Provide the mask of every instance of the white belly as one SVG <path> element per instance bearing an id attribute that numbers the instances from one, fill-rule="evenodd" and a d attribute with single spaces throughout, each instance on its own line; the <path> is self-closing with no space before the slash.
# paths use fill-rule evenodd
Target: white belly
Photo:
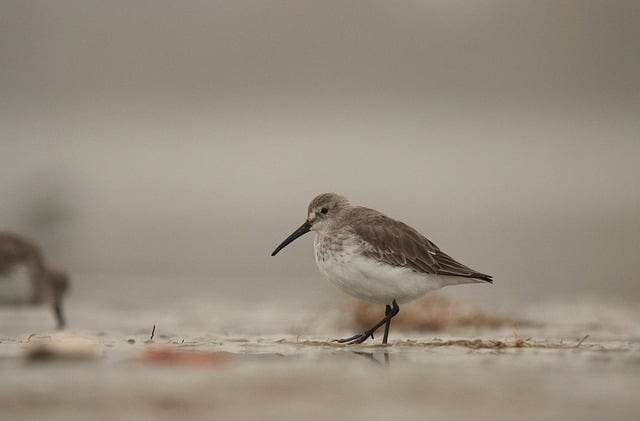
<path id="1" fill-rule="evenodd" d="M 420 274 L 408 268 L 390 266 L 368 258 L 345 248 L 344 250 L 320 254 L 316 252 L 316 262 L 321 274 L 346 293 L 358 298 L 371 302 L 383 304 L 391 304 L 394 299 L 399 303 L 407 302 L 420 297 L 429 291 L 437 289 L 447 285 L 471 281 L 433 275 Z"/>
<path id="2" fill-rule="evenodd" d="M 316 263 L 322 275 L 348 294 L 360 299 L 375 303 L 391 304 L 394 299 L 399 303 L 407 302 L 418 298 L 430 291 L 451 285 L 482 282 L 471 278 L 435 275 L 420 273 L 406 267 L 399 267 L 385 264 L 361 255 L 362 245 L 349 236 L 339 238 L 339 246 L 327 242 L 321 234 L 316 236 L 314 244 Z"/>

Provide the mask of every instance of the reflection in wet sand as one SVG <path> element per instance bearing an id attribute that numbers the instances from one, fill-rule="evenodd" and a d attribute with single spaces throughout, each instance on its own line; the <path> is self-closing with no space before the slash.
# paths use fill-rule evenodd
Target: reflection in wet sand
<path id="1" fill-rule="evenodd" d="M 389 367 L 390 365 L 390 357 L 388 352 L 385 352 L 382 354 L 384 358 L 383 362 L 379 360 L 378 360 L 373 352 L 353 351 L 351 352 L 355 354 L 363 357 L 369 361 L 380 366 L 385 367 Z"/>

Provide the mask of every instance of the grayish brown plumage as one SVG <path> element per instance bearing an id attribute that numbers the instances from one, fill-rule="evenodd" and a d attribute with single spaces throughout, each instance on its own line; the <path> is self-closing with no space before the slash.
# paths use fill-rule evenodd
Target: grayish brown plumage
<path id="1" fill-rule="evenodd" d="M 393 266 L 406 267 L 421 273 L 472 278 L 492 283 L 492 276 L 474 270 L 457 261 L 442 251 L 432 242 L 413 228 L 402 222 L 389 217 L 376 210 L 360 206 L 351 205 L 345 197 L 334 193 L 325 193 L 318 196 L 310 203 L 308 212 L 317 209 L 327 208 L 333 215 L 331 230 L 335 231 L 344 230 L 351 231 L 364 241 L 364 254 L 368 257 Z"/>

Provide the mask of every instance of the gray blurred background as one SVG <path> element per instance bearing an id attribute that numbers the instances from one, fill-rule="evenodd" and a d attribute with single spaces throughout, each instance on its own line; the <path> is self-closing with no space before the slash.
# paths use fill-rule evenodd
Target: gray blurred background
<path id="1" fill-rule="evenodd" d="M 289 1 L 1 1 L 0 6 L 0 229 L 20 232 L 39 241 L 53 264 L 69 269 L 74 279 L 72 300 L 152 302 L 169 309 L 171 303 L 192 298 L 253 302 L 266 301 L 335 306 L 342 296 L 315 270 L 310 234 L 274 258 L 269 256 L 274 247 L 304 220 L 307 204 L 316 194 L 332 190 L 411 224 L 463 263 L 495 276 L 495 285 L 451 288 L 445 293 L 502 312 L 534 312 L 554 302 L 572 311 L 594 301 L 632 309 L 639 298 L 637 263 L 640 239 L 640 3 L 631 1 Z"/>

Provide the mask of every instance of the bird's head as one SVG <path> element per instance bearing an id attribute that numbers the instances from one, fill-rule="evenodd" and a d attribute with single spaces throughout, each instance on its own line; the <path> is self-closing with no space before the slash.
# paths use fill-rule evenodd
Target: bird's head
<path id="1" fill-rule="evenodd" d="M 278 252 L 296 239 L 310 231 L 323 231 L 331 222 L 335 220 L 342 210 L 349 206 L 349 202 L 345 197 L 335 193 L 324 193 L 315 197 L 309 205 L 305 222 L 278 246 L 271 255 L 275 256 Z"/>

